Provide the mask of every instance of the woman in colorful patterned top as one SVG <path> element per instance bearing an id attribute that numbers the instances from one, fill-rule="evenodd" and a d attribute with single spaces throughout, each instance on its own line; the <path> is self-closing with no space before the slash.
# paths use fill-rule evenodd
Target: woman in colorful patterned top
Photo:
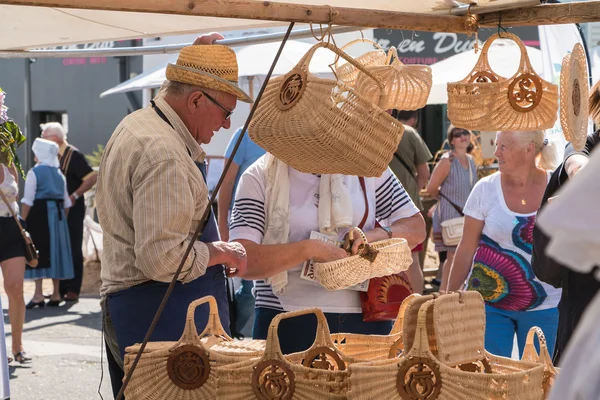
<path id="1" fill-rule="evenodd" d="M 515 333 L 518 340 L 519 354 L 522 354 L 527 334 L 531 326 L 540 326 L 544 332 L 550 349 L 554 348 L 558 319 L 557 305 L 560 298 L 560 290 L 541 282 L 536 278 L 531 266 L 532 236 L 536 213 L 540 205 L 556 157 L 554 144 L 549 145 L 542 131 L 528 132 L 501 132 L 497 134 L 495 155 L 499 165 L 499 172 L 482 179 L 476 184 L 468 199 L 464 209 L 465 221 L 463 236 L 456 253 L 450 274 L 448 285 L 448 291 L 459 290 L 465 283 L 468 290 L 475 290 L 481 293 L 486 303 L 486 349 L 496 355 L 511 357 Z"/>

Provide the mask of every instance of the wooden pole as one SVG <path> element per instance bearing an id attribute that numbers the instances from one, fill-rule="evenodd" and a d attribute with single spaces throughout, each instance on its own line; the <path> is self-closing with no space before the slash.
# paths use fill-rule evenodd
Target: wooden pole
<path id="1" fill-rule="evenodd" d="M 525 8 L 511 10 L 480 15 L 479 20 L 480 26 L 493 27 L 498 26 L 499 22 L 503 27 L 514 26 L 532 26 L 562 24 L 595 22 L 600 21 L 600 1 L 591 1 L 589 2 L 580 2 L 556 4 L 548 4 Z"/>
<path id="2" fill-rule="evenodd" d="M 196 16 L 232 18 L 304 23 L 326 24 L 332 21 L 334 25 L 356 26 L 367 28 L 380 28 L 421 31 L 470 33 L 465 17 L 419 13 L 411 13 L 318 5 L 310 5 L 252 0 L 169 0 L 63 0 L 0 0 L 0 4 L 27 6 L 49 7 L 149 13 L 174 14 Z"/>

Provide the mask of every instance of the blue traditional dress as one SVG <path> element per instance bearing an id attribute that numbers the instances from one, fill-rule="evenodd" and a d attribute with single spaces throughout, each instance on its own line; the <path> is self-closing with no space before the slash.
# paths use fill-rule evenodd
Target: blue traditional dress
<path id="1" fill-rule="evenodd" d="M 62 279 L 70 279 L 74 276 L 69 233 L 64 207 L 65 195 L 65 178 L 58 168 L 38 163 L 28 174 L 27 179 L 36 179 L 35 195 L 32 207 L 27 218 L 27 228 L 39 253 L 39 265 L 35 268 L 27 267 L 25 274 L 25 279 L 39 279 L 43 278 Z"/>

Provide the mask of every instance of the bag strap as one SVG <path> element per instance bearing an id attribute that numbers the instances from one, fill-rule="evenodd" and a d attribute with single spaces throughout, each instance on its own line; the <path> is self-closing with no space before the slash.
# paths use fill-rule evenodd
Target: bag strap
<path id="1" fill-rule="evenodd" d="M 21 234 L 23 238 L 26 242 L 28 241 L 23 228 L 20 222 L 8 200 L 2 191 L 1 189 L 0 192 L 0 196 L 9 209 L 11 214 L 15 220 L 20 230 Z"/>
<path id="2" fill-rule="evenodd" d="M 445 199 L 460 215 L 464 217 L 464 213 L 462 208 L 457 205 L 448 198 L 443 193 L 439 192 L 439 196 Z"/>
<path id="3" fill-rule="evenodd" d="M 359 181 L 363 194 L 365 205 L 365 212 L 361 221 L 358 226 L 361 230 L 363 229 L 368 217 L 369 208 L 367 194 L 366 189 L 365 178 L 363 177 L 358 177 Z"/>
<path id="4" fill-rule="evenodd" d="M 405 162 L 395 151 L 394 155 L 396 158 L 405 168 L 410 174 L 414 181 L 418 183 L 416 178 L 415 173 L 410 167 L 407 162 Z"/>

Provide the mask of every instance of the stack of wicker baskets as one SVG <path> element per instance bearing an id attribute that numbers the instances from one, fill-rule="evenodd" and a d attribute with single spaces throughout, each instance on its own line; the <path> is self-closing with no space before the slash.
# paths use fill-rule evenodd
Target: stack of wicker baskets
<path id="1" fill-rule="evenodd" d="M 215 300 L 210 296 L 190 303 L 183 335 L 178 342 L 152 342 L 148 344 L 126 390 L 128 400 L 247 399 L 271 400 L 280 399 L 376 399 L 444 400 L 467 399 L 484 400 L 499 398 L 522 400 L 543 400 L 558 372 L 552 365 L 542 332 L 537 328 L 531 330 L 522 361 L 495 356 L 484 350 L 485 315 L 483 298 L 476 292 L 460 292 L 446 295 L 410 296 L 404 302 L 393 330 L 386 336 L 338 334 L 331 335 L 323 312 L 317 308 L 278 314 L 271 323 L 266 341 L 232 341 L 220 326 Z M 281 320 L 314 313 L 317 317 L 316 339 L 310 348 L 300 353 L 283 354 L 279 345 L 278 328 Z M 194 321 L 195 307 L 208 302 L 211 307 L 209 324 L 199 336 Z M 125 362 L 126 372 L 139 349 L 139 345 L 128 347 Z M 532 344 L 536 333 L 541 344 L 539 356 Z"/>

